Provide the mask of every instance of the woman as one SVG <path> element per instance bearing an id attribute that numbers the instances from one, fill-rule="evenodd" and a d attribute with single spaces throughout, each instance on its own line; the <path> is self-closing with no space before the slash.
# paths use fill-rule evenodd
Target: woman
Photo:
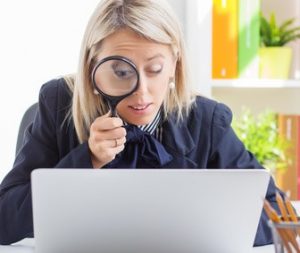
<path id="1" fill-rule="evenodd" d="M 139 168 L 147 167 L 170 168 L 262 168 L 251 153 L 247 152 L 230 127 L 232 113 L 225 105 L 191 93 L 187 83 L 185 55 L 180 27 L 173 13 L 162 0 L 103 0 L 96 9 L 88 24 L 82 45 L 78 70 L 76 75 L 50 81 L 41 88 L 39 100 L 39 109 L 33 124 L 27 129 L 23 146 L 16 158 L 13 168 L 2 182 L 0 190 L 0 243 L 9 244 L 24 238 L 33 236 L 32 211 L 30 185 L 30 174 L 33 169 L 46 167 L 61 168 L 122 168 L 126 167 Z M 105 99 L 94 86 L 92 74 L 101 60 L 116 55 L 126 59 L 135 66 L 139 75 L 138 88 L 129 96 L 120 101 L 116 108 L 118 117 L 112 117 Z M 271 243 L 271 235 L 266 222 L 268 217 L 263 212 L 255 241 L 256 245 Z M 271 181 L 268 188 L 267 199 L 275 206 L 275 182 Z"/>

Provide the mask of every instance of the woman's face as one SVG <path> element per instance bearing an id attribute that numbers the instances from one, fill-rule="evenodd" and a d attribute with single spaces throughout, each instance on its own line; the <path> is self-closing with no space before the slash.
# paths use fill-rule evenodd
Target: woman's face
<path id="1" fill-rule="evenodd" d="M 150 123 L 154 118 L 161 106 L 167 94 L 170 80 L 170 78 L 174 77 L 176 65 L 176 60 L 171 50 L 170 46 L 153 42 L 140 36 L 131 30 L 127 29 L 123 29 L 106 38 L 103 42 L 100 53 L 97 58 L 100 60 L 106 57 L 116 55 L 122 56 L 128 58 L 136 65 L 140 78 L 138 90 L 128 97 L 122 100 L 117 106 L 117 112 L 126 122 L 137 125 L 144 125 Z"/>

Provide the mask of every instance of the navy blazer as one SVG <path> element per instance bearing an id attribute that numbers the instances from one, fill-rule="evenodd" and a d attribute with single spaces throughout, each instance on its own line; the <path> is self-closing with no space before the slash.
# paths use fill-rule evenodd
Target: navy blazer
<path id="1" fill-rule="evenodd" d="M 30 173 L 37 168 L 92 168 L 89 150 L 87 142 L 79 144 L 73 122 L 66 120 L 66 115 L 71 106 L 72 95 L 63 79 L 58 79 L 49 82 L 42 86 L 39 97 L 39 108 L 34 121 L 26 131 L 23 146 L 16 158 L 12 169 L 4 179 L 0 186 L 0 244 L 10 244 L 27 237 L 33 237 L 33 226 L 30 181 Z M 164 167 L 171 168 L 262 168 L 253 155 L 247 151 L 241 141 L 236 136 L 231 127 L 232 113 L 225 105 L 203 97 L 198 97 L 195 104 L 188 116 L 178 123 L 175 116 L 171 115 L 163 124 L 163 134 L 162 143 L 167 151 L 175 158 Z M 272 243 L 272 237 L 267 222 L 267 215 L 263 211 L 255 241 L 255 245 L 260 245 Z M 266 197 L 278 211 L 275 200 L 276 186 L 271 178 Z"/>

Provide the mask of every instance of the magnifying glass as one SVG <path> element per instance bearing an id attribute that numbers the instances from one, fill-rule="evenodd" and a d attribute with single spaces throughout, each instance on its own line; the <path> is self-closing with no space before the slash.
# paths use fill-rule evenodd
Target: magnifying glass
<path id="1" fill-rule="evenodd" d="M 139 83 L 139 75 L 136 66 L 128 59 L 124 57 L 120 56 L 111 56 L 103 59 L 95 66 L 92 72 L 92 80 L 94 87 L 106 100 L 111 111 L 112 117 L 116 117 L 116 107 L 119 102 L 123 99 L 130 95 L 137 90 Z"/>

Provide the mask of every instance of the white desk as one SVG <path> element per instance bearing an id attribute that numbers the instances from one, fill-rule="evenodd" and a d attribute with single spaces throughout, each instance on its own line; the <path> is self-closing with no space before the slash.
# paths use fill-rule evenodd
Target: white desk
<path id="1" fill-rule="evenodd" d="M 13 245 L 9 246 L 0 246 L 0 253 L 34 253 L 34 239 L 25 239 Z M 257 247 L 253 248 L 253 253 L 274 253 L 274 246 L 272 245 L 267 245 L 269 246 Z"/>
<path id="2" fill-rule="evenodd" d="M 13 245 L 9 246 L 1 246 L 0 244 L 0 253 L 34 253 L 34 239 L 25 239 Z M 273 253 L 275 252 L 274 247 L 273 245 L 269 245 L 267 246 L 257 247 L 253 248 L 253 253 Z M 293 201 L 293 205 L 299 214 L 300 214 L 300 201 Z"/>
<path id="3" fill-rule="evenodd" d="M 3 253 L 34 253 L 34 239 L 25 239 L 15 244 L 8 246 L 1 246 L 0 244 L 0 252 Z"/>
<path id="4" fill-rule="evenodd" d="M 1 246 L 0 244 L 0 253 L 34 253 L 34 239 L 25 239 L 13 245 L 9 246 Z M 275 252 L 274 247 L 273 245 L 266 245 L 268 246 L 257 247 L 253 248 L 253 253 L 273 253 Z M 292 203 L 295 208 L 296 209 L 298 214 L 300 214 L 300 201 L 293 201 Z"/>

